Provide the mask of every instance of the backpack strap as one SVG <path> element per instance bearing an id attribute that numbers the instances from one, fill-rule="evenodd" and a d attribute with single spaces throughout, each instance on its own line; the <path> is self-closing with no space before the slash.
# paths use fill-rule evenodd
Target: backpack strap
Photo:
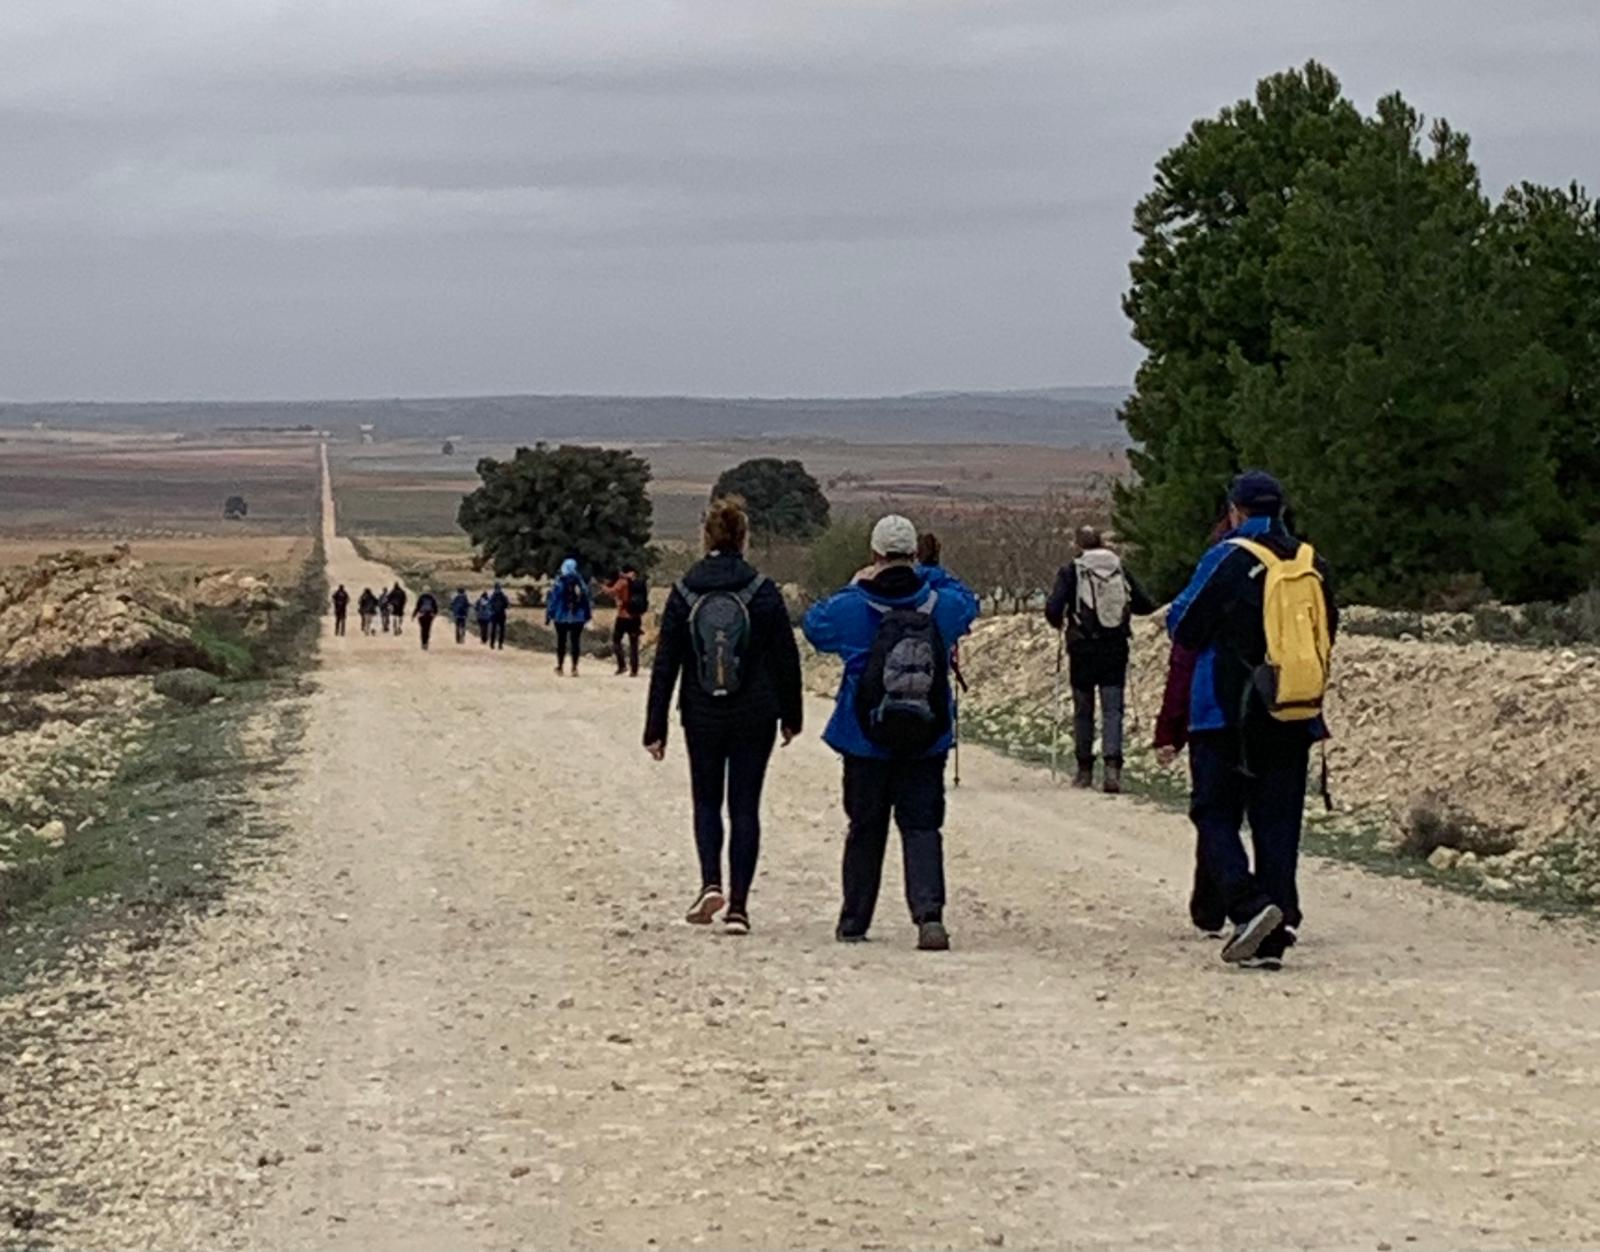
<path id="1" fill-rule="evenodd" d="M 747 610 L 756 595 L 768 580 L 766 576 L 758 573 L 753 579 L 736 593 L 737 597 Z"/>
<path id="2" fill-rule="evenodd" d="M 682 580 L 674 583 L 674 588 L 684 600 L 687 608 L 691 613 L 702 597 L 698 594 L 691 591 Z"/>
<path id="3" fill-rule="evenodd" d="M 938 602 L 938 592 L 936 588 L 929 588 L 927 597 L 923 602 L 913 607 L 913 611 L 931 616 Z M 869 607 L 877 613 L 886 615 L 891 612 L 897 611 L 897 606 L 892 606 L 867 596 L 866 601 Z"/>
<path id="4" fill-rule="evenodd" d="M 1229 545 L 1248 552 L 1270 570 L 1284 563 L 1284 559 L 1264 544 L 1243 537 L 1236 537 L 1228 540 Z"/>

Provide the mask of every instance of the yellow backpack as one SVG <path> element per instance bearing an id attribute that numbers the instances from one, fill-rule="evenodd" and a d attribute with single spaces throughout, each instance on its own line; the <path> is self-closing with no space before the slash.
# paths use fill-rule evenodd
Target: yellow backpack
<path id="1" fill-rule="evenodd" d="M 1264 545 L 1238 537 L 1230 542 L 1254 555 L 1264 565 L 1263 622 L 1266 644 L 1266 663 L 1257 670 L 1255 686 L 1273 717 L 1286 722 L 1307 721 L 1320 715 L 1328 684 L 1332 643 L 1322 577 L 1316 570 L 1314 549 L 1303 542 L 1293 557 L 1285 560 Z"/>

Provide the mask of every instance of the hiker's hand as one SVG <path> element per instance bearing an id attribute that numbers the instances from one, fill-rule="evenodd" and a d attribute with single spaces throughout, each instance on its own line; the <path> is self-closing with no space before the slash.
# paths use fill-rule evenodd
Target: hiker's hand
<path id="1" fill-rule="evenodd" d="M 646 750 L 653 760 L 660 762 L 664 760 L 666 745 L 664 741 L 659 741 L 646 745 Z"/>
<path id="2" fill-rule="evenodd" d="M 786 748 L 792 743 L 797 736 L 798 732 L 788 727 L 781 728 L 781 738 L 782 746 Z"/>
<path id="3" fill-rule="evenodd" d="M 853 584 L 871 580 L 877 574 L 877 566 L 870 564 L 859 568 L 852 577 Z"/>
<path id="4" fill-rule="evenodd" d="M 1180 749 L 1172 745 L 1162 745 L 1156 749 L 1156 757 L 1159 764 L 1164 768 L 1171 767 L 1178 757 Z"/>

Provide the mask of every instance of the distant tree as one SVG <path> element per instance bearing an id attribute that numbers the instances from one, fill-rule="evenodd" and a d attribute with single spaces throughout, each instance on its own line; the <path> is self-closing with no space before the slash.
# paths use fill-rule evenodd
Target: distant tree
<path id="1" fill-rule="evenodd" d="M 757 458 L 746 461 L 722 474 L 712 491 L 712 498 L 737 495 L 745 499 L 754 533 L 764 539 L 809 540 L 828 528 L 830 512 L 829 503 L 818 482 L 799 461 L 774 458 Z"/>
<path id="2" fill-rule="evenodd" d="M 236 520 L 245 518 L 248 514 L 248 505 L 244 497 L 240 495 L 231 495 L 226 499 L 223 510 L 224 520 Z"/>
<path id="3" fill-rule="evenodd" d="M 441 450 L 443 455 L 448 456 L 453 456 L 456 450 L 454 442 L 450 440 L 446 440 L 443 444 Z"/>
<path id="4" fill-rule="evenodd" d="M 553 575 L 565 558 L 576 557 L 587 572 L 611 571 L 628 562 L 651 563 L 652 506 L 647 490 L 651 475 L 649 463 L 627 451 L 581 446 L 550 447 L 544 443 L 517 449 L 511 460 L 480 459 L 476 468 L 483 485 L 463 498 L 457 519 L 477 550 L 476 567 L 491 567 L 497 577 Z"/>

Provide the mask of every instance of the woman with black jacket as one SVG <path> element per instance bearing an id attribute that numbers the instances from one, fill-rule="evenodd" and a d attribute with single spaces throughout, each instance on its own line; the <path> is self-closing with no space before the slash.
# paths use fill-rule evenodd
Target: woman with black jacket
<path id="1" fill-rule="evenodd" d="M 724 928 L 731 935 L 750 932 L 747 900 L 759 856 L 761 791 L 779 730 L 786 747 L 802 730 L 803 706 L 799 652 L 782 593 L 742 558 L 750 524 L 741 499 L 713 500 L 704 520 L 705 555 L 675 586 L 665 605 L 651 681 L 644 744 L 655 761 L 664 759 L 673 687 L 680 687 L 679 705 L 690 765 L 696 843 L 701 864 L 702 888 L 686 919 L 693 924 L 710 924 L 726 905 Z M 728 809 L 729 892 L 722 891 L 723 801 Z"/>

